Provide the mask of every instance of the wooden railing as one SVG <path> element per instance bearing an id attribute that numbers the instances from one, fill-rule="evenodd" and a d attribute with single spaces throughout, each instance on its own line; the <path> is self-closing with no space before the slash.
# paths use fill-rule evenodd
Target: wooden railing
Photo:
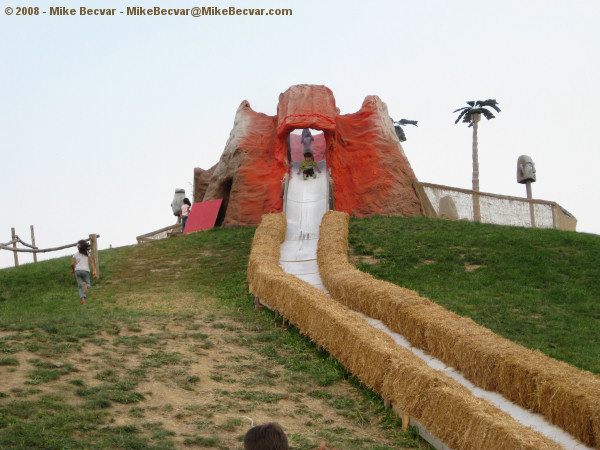
<path id="1" fill-rule="evenodd" d="M 35 240 L 34 227 L 31 225 L 31 237 L 32 243 L 30 244 L 22 240 L 15 232 L 15 228 L 11 228 L 12 239 L 8 242 L 0 244 L 0 250 L 5 250 L 12 251 L 14 255 L 15 267 L 19 266 L 18 253 L 33 253 L 34 263 L 37 263 L 37 254 L 62 250 L 68 248 L 77 246 L 77 242 L 56 247 L 51 248 L 41 249 L 35 245 Z M 91 256 L 99 277 L 100 273 L 98 255 L 98 250 L 97 239 L 101 236 L 97 234 L 90 234 L 88 239 L 84 239 L 90 243 Z M 20 244 L 28 248 L 18 248 L 16 244 Z"/>

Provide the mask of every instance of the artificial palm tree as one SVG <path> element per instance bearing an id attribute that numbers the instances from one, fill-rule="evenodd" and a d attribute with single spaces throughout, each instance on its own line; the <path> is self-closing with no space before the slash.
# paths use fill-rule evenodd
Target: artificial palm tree
<path id="1" fill-rule="evenodd" d="M 407 140 L 403 128 L 403 126 L 408 125 L 412 125 L 417 126 L 418 121 L 410 120 L 406 119 L 402 119 L 398 121 L 395 121 L 392 119 L 393 124 L 397 135 L 401 143 Z"/>
<path id="2" fill-rule="evenodd" d="M 473 161 L 473 168 L 472 183 L 473 191 L 479 192 L 479 174 L 478 151 L 478 142 L 477 138 L 478 124 L 482 114 L 488 121 L 496 116 L 487 108 L 491 108 L 500 113 L 500 109 L 497 102 L 494 98 L 482 101 L 467 101 L 468 106 L 454 110 L 455 113 L 460 111 L 459 115 L 455 122 L 455 124 L 462 120 L 463 123 L 469 123 L 468 127 L 473 127 L 472 155 Z M 479 195 L 473 195 L 474 211 L 474 216 L 476 221 L 480 221 Z"/>

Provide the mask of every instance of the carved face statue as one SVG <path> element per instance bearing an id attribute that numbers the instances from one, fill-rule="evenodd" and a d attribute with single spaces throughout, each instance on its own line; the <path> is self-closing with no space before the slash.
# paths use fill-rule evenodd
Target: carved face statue
<path id="1" fill-rule="evenodd" d="M 183 201 L 185 197 L 185 190 L 183 189 L 176 189 L 175 192 L 173 200 L 171 205 L 173 213 L 175 216 L 179 216 L 180 211 L 183 204 Z"/>
<path id="2" fill-rule="evenodd" d="M 517 171 L 517 179 L 518 183 L 524 184 L 528 181 L 535 182 L 536 180 L 536 171 L 534 163 L 529 155 L 522 155 L 518 158 Z"/>

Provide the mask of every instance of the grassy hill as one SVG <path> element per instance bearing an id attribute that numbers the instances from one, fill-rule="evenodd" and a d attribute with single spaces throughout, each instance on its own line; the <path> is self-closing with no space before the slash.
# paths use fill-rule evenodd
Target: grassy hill
<path id="1" fill-rule="evenodd" d="M 239 448 L 250 419 L 257 423 L 275 420 L 284 426 L 293 448 L 317 448 L 322 441 L 335 448 L 418 448 L 426 446 L 411 433 L 399 433 L 399 422 L 384 409 L 381 401 L 292 328 L 287 328 L 267 310 L 256 312 L 249 300 L 245 274 L 254 228 L 219 229 L 137 246 L 100 252 L 101 280 L 94 280 L 87 306 L 80 305 L 68 257 L 0 271 L 0 448 L 63 447 L 150 448 Z M 599 236 L 549 230 L 536 230 L 419 218 L 372 218 L 350 220 L 351 260 L 363 271 L 415 290 L 459 314 L 466 315 L 507 338 L 592 372 L 600 373 Z"/>
<path id="2" fill-rule="evenodd" d="M 573 232 L 509 227 L 465 222 L 454 222 L 417 218 L 406 219 L 374 217 L 350 221 L 349 241 L 358 268 L 376 277 L 414 290 L 452 311 L 471 318 L 478 323 L 513 341 L 585 370 L 600 374 L 600 236 Z"/>

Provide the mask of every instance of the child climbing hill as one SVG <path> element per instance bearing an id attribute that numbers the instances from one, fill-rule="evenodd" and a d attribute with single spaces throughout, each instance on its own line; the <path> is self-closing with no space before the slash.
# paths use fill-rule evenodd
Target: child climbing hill
<path id="1" fill-rule="evenodd" d="M 90 278 L 90 265 L 93 272 L 93 277 L 97 279 L 97 272 L 92 259 L 89 255 L 89 243 L 84 240 L 80 240 L 77 245 L 78 251 L 72 258 L 71 267 L 71 274 L 74 274 L 78 287 L 81 304 L 85 304 L 87 289 L 91 287 Z"/>

